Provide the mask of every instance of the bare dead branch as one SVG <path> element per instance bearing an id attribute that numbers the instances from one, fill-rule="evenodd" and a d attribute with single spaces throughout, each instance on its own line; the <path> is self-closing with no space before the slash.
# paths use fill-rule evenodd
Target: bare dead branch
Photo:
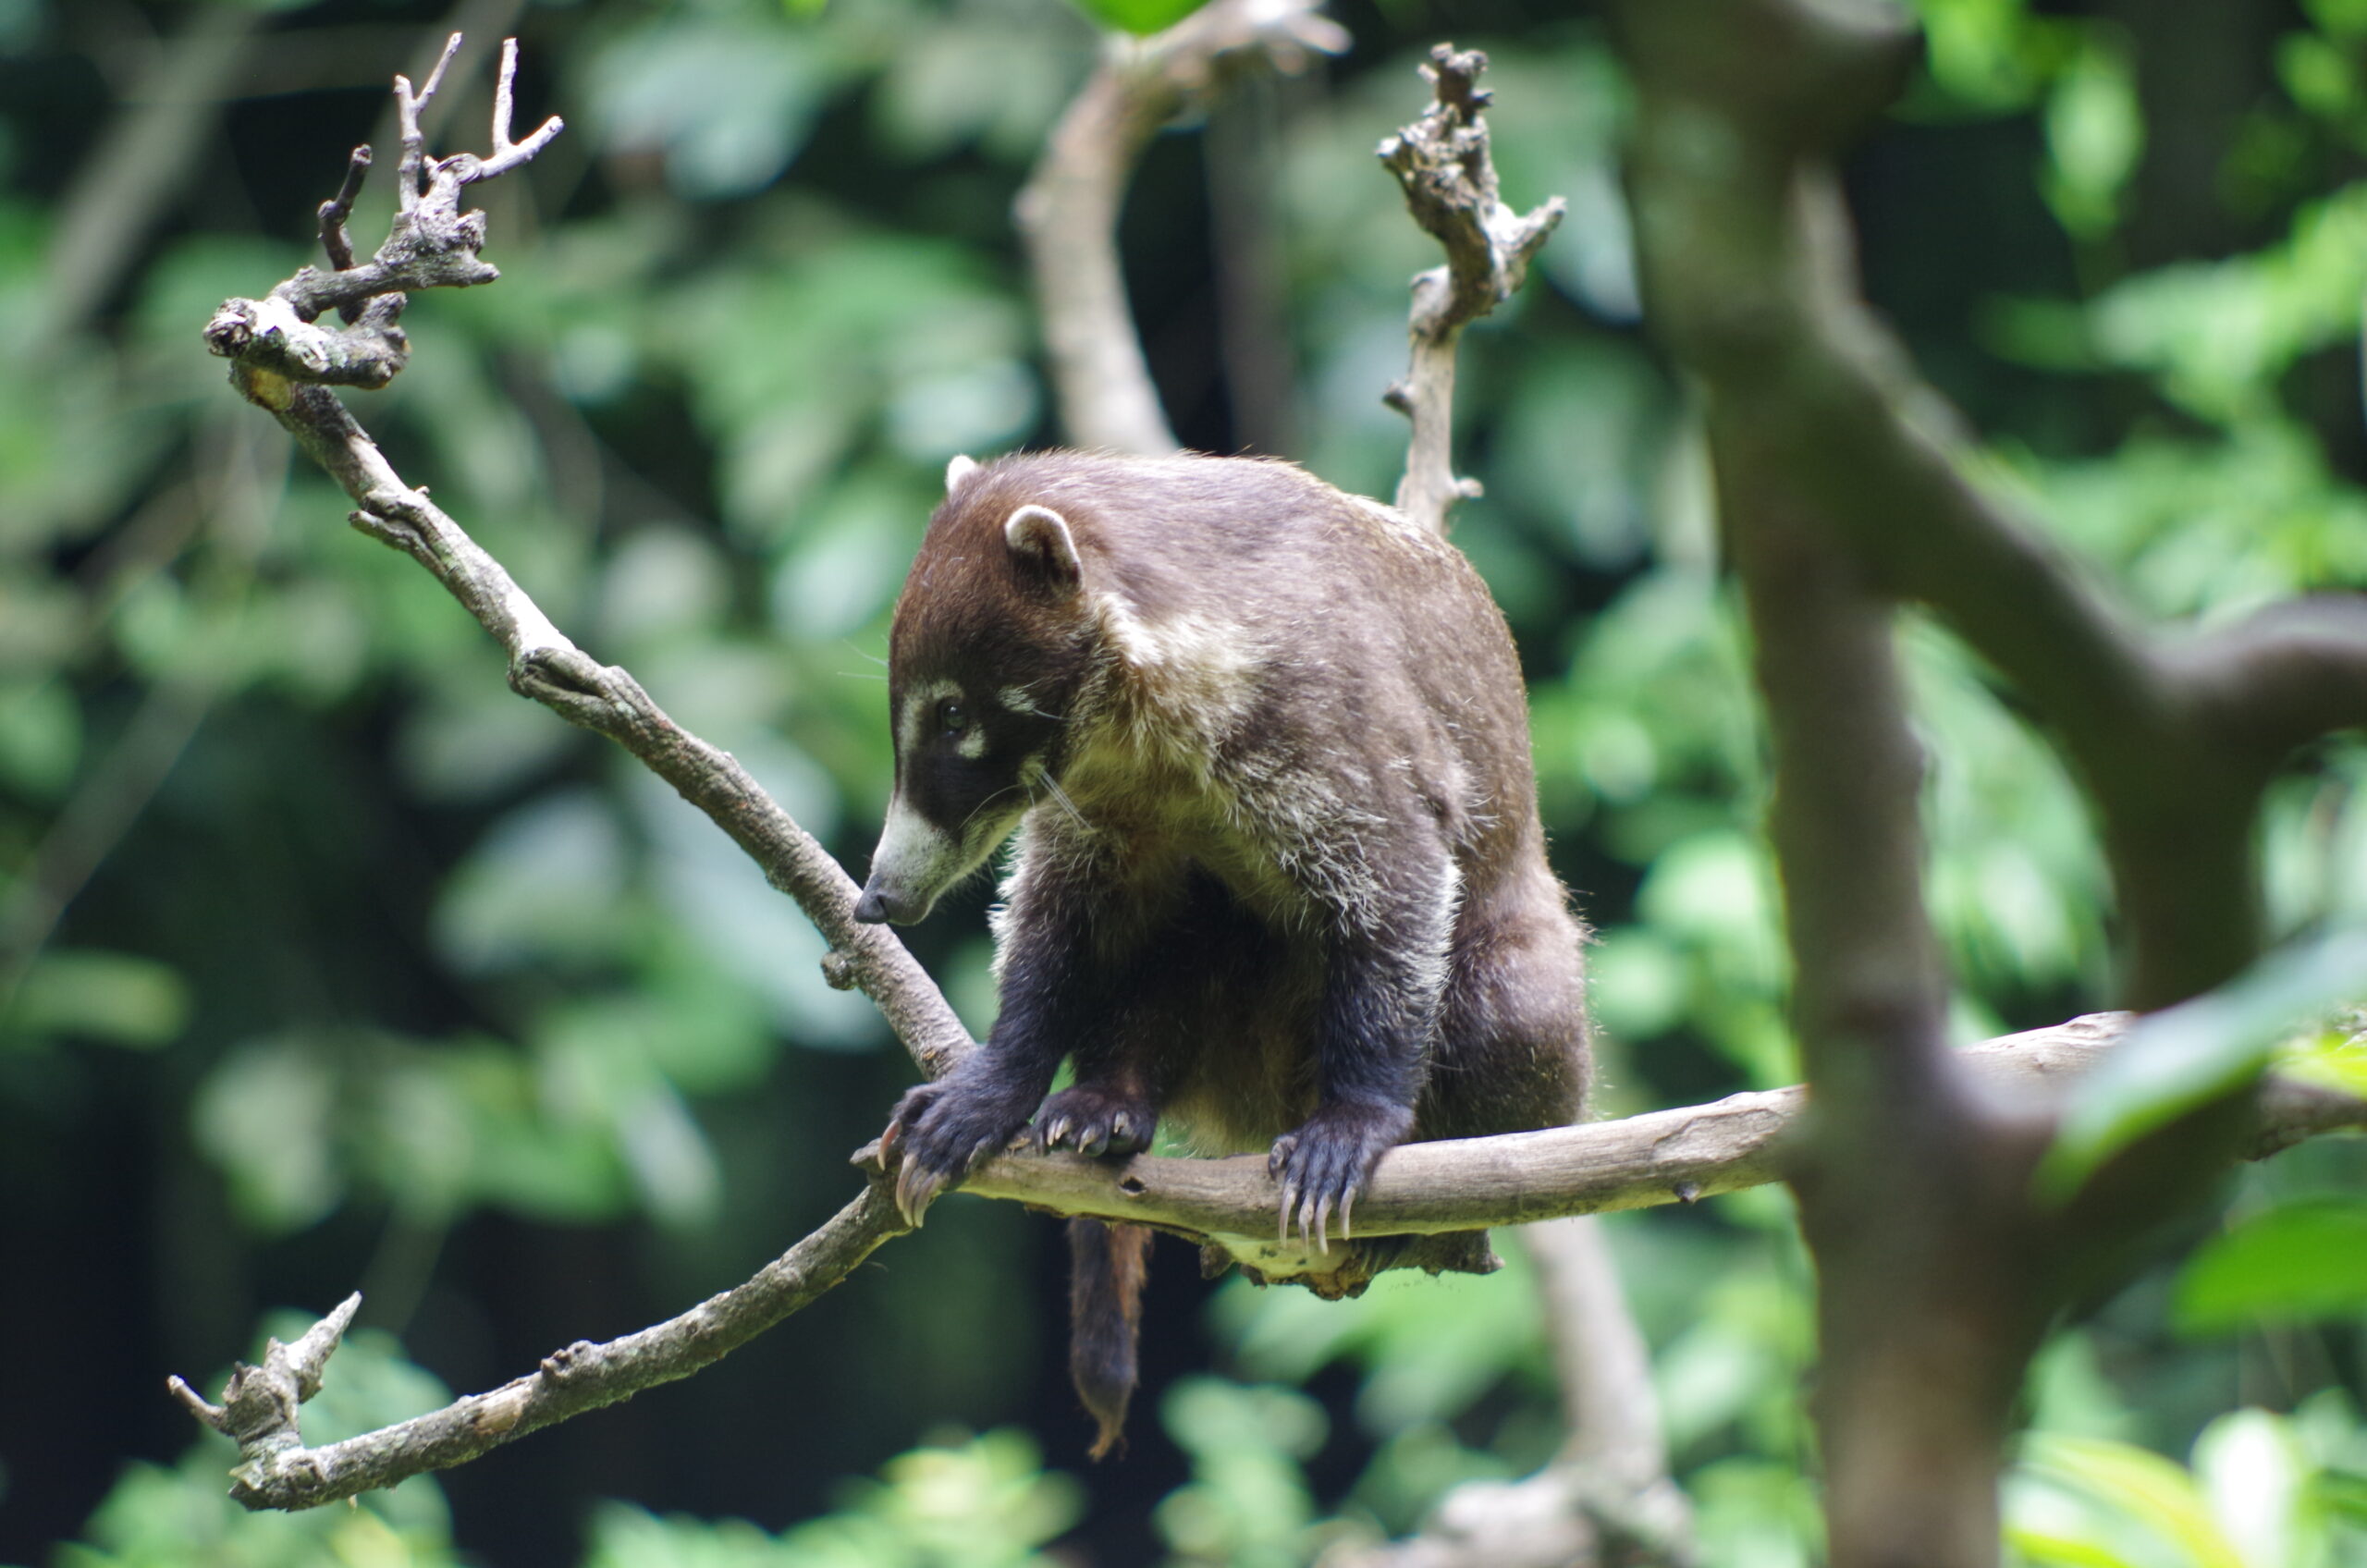
<path id="1" fill-rule="evenodd" d="M 305 1508 L 463 1463 L 517 1437 L 696 1371 L 772 1327 L 840 1280 L 873 1250 L 903 1230 L 887 1183 L 876 1174 L 865 1194 L 751 1280 L 667 1322 L 604 1345 L 575 1344 L 546 1360 L 537 1372 L 394 1427 L 320 1448 L 302 1447 L 294 1405 L 318 1386 L 324 1327 L 265 1362 L 266 1379 L 242 1369 L 217 1407 L 175 1379 L 172 1392 L 200 1418 L 241 1440 L 236 1495 L 250 1508 Z M 1367 1237 L 1458 1230 L 1683 1201 L 1772 1181 L 1806 1101 L 1800 1089 L 1784 1089 L 1590 1126 L 1399 1148 L 1383 1157 L 1370 1197 L 1358 1205 L 1359 1231 Z M 1212 1161 L 1138 1156 L 1122 1162 L 1024 1152 L 991 1160 L 963 1190 L 1053 1211 L 1122 1219 L 1218 1240 L 1277 1276 L 1320 1259 L 1278 1256 L 1271 1234 L 1278 1197 L 1260 1156 Z M 1578 1395 L 1576 1429 L 1550 1485 L 1586 1525 L 1670 1553 L 1674 1515 L 1645 1473 L 1655 1464 L 1622 1383 L 1599 1382 Z M 1963 1058 L 1990 1094 L 2041 1106 L 2110 1049 L 2129 1021 L 2119 1014 L 2090 1017 L 1970 1047 Z M 2262 1155 L 2321 1132 L 2367 1125 L 2367 1100 L 2272 1076 L 2259 1096 L 2255 1146 Z M 1600 1292 L 1617 1288 L 1607 1273 L 1563 1256 L 1550 1234 L 1540 1240 L 1541 1265 L 1576 1311 L 1603 1324 Z M 1588 1366 L 1641 1376 L 1637 1345 L 1612 1356 L 1588 1352 Z M 1479 1559 L 1420 1557 L 1376 1562 L 1446 1564 Z M 1524 1519 L 1547 1492 L 1524 1492 Z M 332 1317 L 340 1333 L 353 1302 Z"/>
<path id="2" fill-rule="evenodd" d="M 607 1343 L 576 1342 L 546 1357 L 535 1372 L 406 1422 L 318 1448 L 302 1445 L 296 1407 L 319 1390 L 324 1366 L 361 1301 L 353 1295 L 290 1348 L 272 1341 L 264 1366 L 235 1370 L 220 1407 L 206 1403 L 177 1377 L 167 1387 L 199 1418 L 240 1443 L 230 1494 L 248 1509 L 300 1510 L 394 1485 L 410 1476 L 462 1464 L 533 1431 L 694 1373 L 790 1317 L 838 1283 L 882 1243 L 905 1230 L 891 1199 L 873 1187 L 746 1282 L 660 1324 Z"/>
<path id="3" fill-rule="evenodd" d="M 393 81 L 399 119 L 400 155 L 398 170 L 398 196 L 399 212 L 412 212 L 423 193 L 423 178 L 425 171 L 424 136 L 419 114 L 438 89 L 446 70 L 464 42 L 462 32 L 455 31 L 448 36 L 445 46 L 424 82 L 416 92 L 408 77 L 398 73 Z M 506 124 L 497 128 L 498 133 L 507 131 Z"/>
<path id="4" fill-rule="evenodd" d="M 350 155 L 347 171 L 335 197 L 320 205 L 317 212 L 322 245 L 333 270 L 344 271 L 355 265 L 355 257 L 346 226 L 374 156 L 372 150 L 367 144 L 355 147 Z"/>
<path id="5" fill-rule="evenodd" d="M 1716 1102 L 1609 1121 L 1478 1139 L 1408 1144 L 1385 1154 L 1355 1212 L 1357 1237 L 1437 1233 L 1686 1202 L 1779 1180 L 1805 1091 L 1789 1088 L 1736 1095 Z M 1318 1275 L 1340 1264 L 1302 1245 L 1278 1246 L 1273 1234 L 1279 1194 L 1260 1155 L 1217 1159 L 1137 1156 L 1120 1161 L 1031 1152 L 1008 1153 L 984 1164 L 959 1190 L 1051 1210 L 1134 1222 L 1218 1242 L 1237 1260 L 1276 1279 Z M 1986 1103 L 2017 1118 L 2042 1121 L 2062 1084 L 2092 1065 L 2119 1037 L 2131 1015 L 2100 1014 L 1987 1042 L 1953 1054 Z M 2260 1093 L 2248 1153 L 2264 1156 L 2300 1137 L 2367 1124 L 2367 1101 L 2273 1075 Z"/>
<path id="6" fill-rule="evenodd" d="M 1310 53 L 1339 53 L 1349 43 L 1343 29 L 1315 12 L 1319 0 L 1215 0 L 1176 26 L 1146 41 L 1110 37 L 1102 59 L 1064 114 L 1014 205 L 1014 216 L 1027 245 L 1038 310 L 1063 426 L 1074 445 L 1148 455 L 1171 453 L 1178 447 L 1150 379 L 1127 300 L 1115 240 L 1126 183 L 1149 137 L 1218 86 L 1224 67 L 1256 56 L 1288 73 L 1303 68 Z"/>
<path id="7" fill-rule="evenodd" d="M 513 689 L 624 746 L 724 828 L 802 908 L 833 947 L 829 977 L 870 995 L 923 1070 L 934 1077 L 971 1045 L 966 1032 L 919 965 L 885 927 L 858 925 L 851 913 L 858 889 L 824 849 L 789 816 L 730 755 L 680 729 L 624 670 L 598 665 L 560 632 L 505 570 L 422 491 L 407 486 L 326 384 L 360 363 L 394 374 L 408 349 L 386 310 L 408 288 L 490 280 L 497 274 L 475 255 L 484 241 L 484 214 L 458 209 L 462 185 L 521 163 L 558 132 L 554 118 L 523 143 L 510 142 L 506 93 L 495 111 L 492 159 L 423 160 L 427 187 L 408 211 L 397 214 L 389 239 L 369 265 L 324 277 L 307 266 L 262 300 L 227 300 L 206 331 L 210 348 L 232 361 L 232 384 L 279 422 L 355 502 L 354 526 L 420 560 L 504 648 Z M 359 325 L 343 332 L 320 325 L 313 316 L 345 299 L 372 299 Z M 408 138 L 436 77 L 419 94 L 399 88 Z M 503 76 L 515 72 L 515 51 L 504 49 Z"/>
<path id="8" fill-rule="evenodd" d="M 1394 499 L 1399 509 L 1443 534 L 1454 501 L 1479 494 L 1477 481 L 1455 478 L 1452 464 L 1452 413 L 1457 346 L 1462 328 L 1509 299 L 1522 285 L 1529 262 L 1562 219 L 1567 203 L 1557 195 L 1524 215 L 1502 204 L 1482 113 L 1491 95 L 1477 84 L 1487 56 L 1441 43 L 1420 72 L 1433 85 L 1434 101 L 1421 117 L 1381 142 L 1377 154 L 1398 180 L 1414 218 L 1447 252 L 1446 265 L 1417 276 L 1410 318 L 1411 366 L 1406 380 L 1391 388 L 1385 400 L 1407 415 L 1413 426 L 1406 471 Z"/>

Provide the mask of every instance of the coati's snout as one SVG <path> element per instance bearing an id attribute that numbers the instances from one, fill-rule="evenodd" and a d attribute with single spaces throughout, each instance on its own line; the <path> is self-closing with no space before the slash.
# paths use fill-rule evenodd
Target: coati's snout
<path id="1" fill-rule="evenodd" d="M 977 865 L 993 846 L 989 843 L 975 854 L 965 856 L 960 837 L 937 827 L 907 802 L 901 785 L 889 806 L 883 835 L 874 855 L 868 878 L 853 913 L 863 923 L 912 925 L 926 917 L 940 894 Z"/>
<path id="2" fill-rule="evenodd" d="M 891 630 L 890 693 L 897 782 L 855 918 L 867 923 L 913 924 L 926 917 L 942 893 L 982 865 L 1027 812 L 1039 790 L 1059 793 L 1054 778 L 1065 743 L 1063 713 L 1084 674 L 1082 560 L 1066 518 L 1038 504 L 1015 505 L 1000 524 L 1000 569 L 963 593 L 932 594 L 911 586 L 977 572 L 961 545 L 934 533 L 924 544 Z M 949 472 L 949 487 L 957 496 L 976 469 L 958 463 Z"/>
<path id="3" fill-rule="evenodd" d="M 897 782 L 855 918 L 869 923 L 914 924 L 927 915 L 941 894 L 982 865 L 1029 808 L 1034 786 L 1043 774 L 1050 724 L 1018 693 L 1007 688 L 979 702 L 953 680 L 938 678 L 896 691 Z"/>

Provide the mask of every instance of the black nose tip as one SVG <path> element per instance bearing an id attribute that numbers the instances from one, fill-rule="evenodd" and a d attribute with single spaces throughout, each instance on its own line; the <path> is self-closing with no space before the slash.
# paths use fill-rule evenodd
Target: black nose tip
<path id="1" fill-rule="evenodd" d="M 854 918 L 860 923 L 875 925 L 886 923 L 889 917 L 887 903 L 877 889 L 866 887 L 853 908 Z"/>

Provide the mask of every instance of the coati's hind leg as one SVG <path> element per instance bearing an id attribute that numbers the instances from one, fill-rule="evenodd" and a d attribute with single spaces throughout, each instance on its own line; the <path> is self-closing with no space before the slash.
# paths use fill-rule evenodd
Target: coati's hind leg
<path id="1" fill-rule="evenodd" d="M 1348 1234 L 1353 1201 L 1364 1191 L 1381 1155 L 1412 1133 L 1447 973 L 1460 884 L 1441 844 L 1409 832 L 1392 847 L 1392 858 L 1370 869 L 1388 877 L 1367 888 L 1368 906 L 1342 919 L 1331 936 L 1315 1030 L 1316 1105 L 1306 1121 L 1273 1143 L 1269 1170 L 1282 1186 L 1280 1231 L 1286 1240 L 1294 1226 L 1321 1250 L 1328 1250 L 1328 1229 L 1336 1213 L 1342 1235 Z"/>
<path id="2" fill-rule="evenodd" d="M 1506 919 L 1467 913 L 1441 1008 L 1433 1068 L 1419 1105 L 1414 1136 L 1417 1140 L 1481 1136 L 1570 1124 L 1582 1113 L 1589 1072 L 1590 1025 L 1585 1001 L 1581 928 L 1564 912 L 1559 888 L 1538 893 L 1535 910 Z M 1419 1268 L 1430 1272 L 1490 1273 L 1502 1267 L 1485 1230 L 1378 1238 L 1361 1242 L 1375 1273 L 1386 1268 Z"/>
<path id="3" fill-rule="evenodd" d="M 1570 1124 L 1583 1112 L 1590 1074 L 1591 1026 L 1586 1003 L 1582 927 L 1566 913 L 1559 887 L 1547 881 L 1508 912 L 1469 911 L 1458 934 L 1450 975 L 1441 1001 L 1432 1071 L 1422 1098 L 1414 1137 L 1424 1140 L 1481 1136 Z"/>

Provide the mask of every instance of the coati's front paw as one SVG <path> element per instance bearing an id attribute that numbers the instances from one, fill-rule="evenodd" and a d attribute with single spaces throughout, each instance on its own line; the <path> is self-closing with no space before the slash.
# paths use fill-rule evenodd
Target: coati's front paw
<path id="1" fill-rule="evenodd" d="M 1114 1088 L 1095 1084 L 1077 1084 L 1050 1096 L 1035 1118 L 1035 1134 L 1037 1150 L 1070 1149 L 1089 1157 L 1133 1154 L 1149 1145 L 1158 1118 L 1147 1100 Z"/>
<path id="2" fill-rule="evenodd" d="M 951 1078 L 915 1085 L 900 1100 L 880 1140 L 881 1158 L 898 1170 L 895 1199 L 907 1222 L 919 1225 L 930 1202 L 949 1186 L 959 1182 L 985 1159 L 1007 1147 L 1026 1124 L 1036 1096 L 1015 1097 Z"/>
<path id="3" fill-rule="evenodd" d="M 1343 1240 L 1350 1235 L 1350 1213 L 1355 1197 L 1367 1188 L 1380 1155 L 1403 1141 L 1412 1125 L 1411 1109 L 1392 1105 L 1362 1105 L 1336 1102 L 1323 1106 L 1300 1128 L 1276 1140 L 1269 1155 L 1269 1173 L 1282 1186 L 1279 1236 L 1286 1243 L 1294 1227 L 1319 1251 L 1328 1251 L 1327 1226 L 1333 1212 L 1338 1214 Z"/>

